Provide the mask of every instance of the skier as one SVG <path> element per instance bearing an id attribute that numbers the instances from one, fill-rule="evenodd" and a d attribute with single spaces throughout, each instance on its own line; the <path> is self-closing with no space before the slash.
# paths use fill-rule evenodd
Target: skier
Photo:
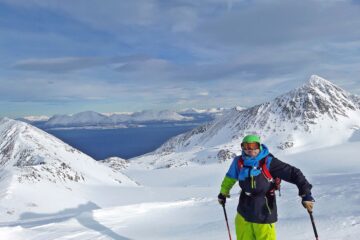
<path id="1" fill-rule="evenodd" d="M 224 205 L 231 189 L 238 180 L 241 190 L 235 221 L 235 225 L 237 240 L 276 240 L 275 222 L 277 221 L 277 211 L 276 200 L 274 191 L 280 188 L 280 179 L 297 185 L 302 201 L 303 206 L 311 213 L 315 201 L 311 194 L 312 185 L 308 182 L 300 170 L 275 158 L 269 151 L 265 145 L 260 143 L 260 137 L 256 135 L 246 135 L 241 143 L 242 151 L 241 156 L 235 157 L 227 173 L 222 182 L 218 200 L 221 205 Z"/>

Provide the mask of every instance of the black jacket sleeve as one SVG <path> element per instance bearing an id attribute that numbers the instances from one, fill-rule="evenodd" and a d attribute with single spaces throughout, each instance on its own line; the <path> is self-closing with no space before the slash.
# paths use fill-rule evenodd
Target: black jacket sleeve
<path id="1" fill-rule="evenodd" d="M 302 172 L 297 168 L 292 166 L 289 164 L 285 163 L 274 157 L 273 158 L 270 165 L 270 174 L 271 174 L 273 178 L 278 178 L 277 177 L 283 180 L 294 184 L 298 187 L 299 191 L 299 195 L 302 196 L 307 194 L 311 194 L 311 190 L 312 186 L 306 179 Z"/>

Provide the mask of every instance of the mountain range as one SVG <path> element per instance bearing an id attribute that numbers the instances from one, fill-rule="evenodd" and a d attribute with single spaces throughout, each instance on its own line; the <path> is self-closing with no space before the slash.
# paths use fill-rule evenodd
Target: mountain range
<path id="1" fill-rule="evenodd" d="M 69 115 L 64 115 L 58 114 L 51 117 L 41 116 L 30 116 L 17 119 L 21 121 L 26 122 L 43 129 L 60 128 L 117 128 L 136 127 L 144 124 L 161 123 L 201 123 L 212 120 L 216 117 L 223 114 L 227 109 L 221 108 L 214 108 L 203 110 L 193 108 L 191 109 L 185 109 L 178 112 L 167 110 L 158 111 L 146 110 L 140 112 L 114 113 L 108 113 L 104 114 L 93 111 L 87 111 Z"/>
<path id="2" fill-rule="evenodd" d="M 208 163 L 228 160 L 241 153 L 241 139 L 248 134 L 259 134 L 263 142 L 274 152 L 285 151 L 291 153 L 300 152 L 305 149 L 314 149 L 339 144 L 349 140 L 360 128 L 360 105 L 359 97 L 344 90 L 327 80 L 314 74 L 304 85 L 267 102 L 245 109 L 234 108 L 207 124 L 199 126 L 191 131 L 172 138 L 155 151 L 133 159 L 137 163 L 157 168 L 186 165 L 194 163 Z"/>

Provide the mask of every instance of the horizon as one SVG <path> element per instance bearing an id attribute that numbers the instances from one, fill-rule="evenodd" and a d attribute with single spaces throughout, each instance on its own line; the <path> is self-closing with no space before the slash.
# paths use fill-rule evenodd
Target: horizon
<path id="1" fill-rule="evenodd" d="M 259 104 L 263 104 L 264 102 L 262 102 L 255 105 L 247 106 L 239 106 L 239 105 L 226 108 L 227 107 L 216 106 L 218 107 L 212 107 L 204 109 L 193 107 L 185 108 L 177 110 L 169 109 L 160 109 L 156 110 L 152 109 L 145 109 L 137 111 L 131 112 L 121 112 L 117 111 L 111 112 L 99 112 L 92 110 L 85 110 L 80 112 L 70 113 L 57 113 L 53 115 L 47 116 L 49 115 L 30 115 L 13 118 L 16 119 L 22 119 L 20 118 L 26 119 L 32 121 L 31 118 L 35 119 L 40 117 L 43 118 L 48 118 L 48 119 L 57 115 L 64 116 L 71 116 L 82 113 L 90 112 L 94 112 L 108 117 L 112 115 L 131 115 L 135 113 L 140 113 L 150 111 L 158 113 L 162 111 L 172 111 L 177 113 L 181 115 L 181 111 L 184 111 L 193 109 L 201 111 L 205 111 L 215 109 L 228 109 L 237 108 L 239 107 L 245 109 L 253 107 Z M 305 85 L 310 84 L 310 82 L 313 77 L 318 78 L 322 79 L 320 80 L 325 80 L 325 82 L 329 82 L 330 84 L 334 84 L 334 83 L 318 75 L 313 75 L 309 76 L 311 77 L 301 85 L 284 93 L 279 93 L 279 95 L 272 98 L 267 101 L 266 102 L 271 101 L 280 96 L 284 94 L 290 93 L 292 90 L 300 88 L 300 87 Z M 344 89 L 343 89 L 351 94 L 353 94 L 352 93 Z M 39 120 L 42 121 L 48 121 L 46 120 Z"/>
<path id="2" fill-rule="evenodd" d="M 30 117 L 28 118 L 35 117 L 51 117 L 57 115 L 59 115 L 64 116 L 62 115 L 72 116 L 76 114 L 90 112 L 94 112 L 108 117 L 112 115 L 131 115 L 135 113 L 140 113 L 150 111 L 157 113 L 164 111 L 172 111 L 181 115 L 182 114 L 181 111 L 184 111 L 193 109 L 201 111 L 203 111 L 215 109 L 226 109 L 228 108 L 217 107 L 214 107 L 205 109 L 193 108 L 187 108 L 181 109 L 177 111 L 176 110 L 164 109 L 157 110 L 147 109 L 142 110 L 134 112 L 99 112 L 91 110 L 87 110 L 79 112 L 72 113 L 66 114 L 58 113 L 54 115 L 49 116 L 47 115 L 34 115 L 20 116 L 14 119 L 23 118 L 25 118 Z M 232 108 L 238 107 L 242 107 L 240 106 L 235 106 Z"/>
<path id="3" fill-rule="evenodd" d="M 290 93 L 291 91 L 299 88 L 310 83 L 310 81 L 313 77 L 321 79 L 331 83 L 331 84 L 335 84 L 333 82 L 326 79 L 318 75 L 314 74 L 310 76 L 310 78 L 303 82 L 302 85 L 296 87 L 285 92 L 279 93 L 279 95 L 272 97 L 272 98 L 256 104 L 257 105 L 244 106 L 240 106 L 238 105 L 229 107 L 215 106 L 217 107 L 201 108 L 191 107 L 179 109 L 173 110 L 175 109 L 143 109 L 138 111 L 128 112 L 130 111 L 119 112 L 121 111 L 107 112 L 99 112 L 91 109 L 85 110 L 79 112 L 67 113 L 56 113 L 52 115 L 33 115 L 19 116 L 12 118 L 15 119 L 26 119 L 32 121 L 31 118 L 49 118 L 53 117 L 57 115 L 62 116 L 72 116 L 81 113 L 90 112 L 94 112 L 105 116 L 118 115 L 124 114 L 125 115 L 150 111 L 158 113 L 162 111 L 172 111 L 181 114 L 181 111 L 184 111 L 193 109 L 201 111 L 205 110 L 218 109 L 230 109 L 240 107 L 244 109 L 250 108 L 263 103 L 271 101 L 280 96 L 284 94 Z M 354 93 L 350 92 L 345 89 L 342 89 L 352 94 Z M 9 117 L 7 116 L 0 116 L 1 117 Z M 39 120 L 42 121 L 44 120 Z"/>
<path id="4" fill-rule="evenodd" d="M 40 0 L 0 0 L 0 30 L 2 34 L 0 45 L 3 57 L 0 61 L 1 76 L 0 81 L 0 117 L 51 116 L 57 114 L 72 114 L 89 110 L 102 113 L 113 112 L 136 112 L 148 109 L 155 110 L 166 109 L 176 111 L 187 108 L 204 109 L 218 107 L 230 108 L 237 106 L 250 107 L 270 100 L 301 85 L 314 74 L 321 76 L 353 94 L 360 95 L 360 82 L 358 78 L 360 71 L 360 30 L 360 2 L 355 0 L 334 1 L 308 0 L 302 2 L 251 0 L 204 0 L 196 2 L 182 0 L 170 2 L 157 0 L 144 0 L 125 2 L 110 0 L 106 4 L 98 0 L 89 3 L 81 1 L 75 3 Z"/>

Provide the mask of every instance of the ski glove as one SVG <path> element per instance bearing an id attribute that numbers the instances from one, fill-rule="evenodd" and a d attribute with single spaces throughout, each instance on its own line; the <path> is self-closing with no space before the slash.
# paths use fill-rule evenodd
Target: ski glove
<path id="1" fill-rule="evenodd" d="M 303 196 L 302 197 L 302 204 L 304 207 L 305 208 L 310 212 L 312 212 L 315 200 L 314 199 L 311 195 L 312 194 L 307 194 Z"/>
<path id="2" fill-rule="evenodd" d="M 218 198 L 218 200 L 219 204 L 224 205 L 225 205 L 226 201 L 226 196 L 221 193 L 219 193 Z"/>

